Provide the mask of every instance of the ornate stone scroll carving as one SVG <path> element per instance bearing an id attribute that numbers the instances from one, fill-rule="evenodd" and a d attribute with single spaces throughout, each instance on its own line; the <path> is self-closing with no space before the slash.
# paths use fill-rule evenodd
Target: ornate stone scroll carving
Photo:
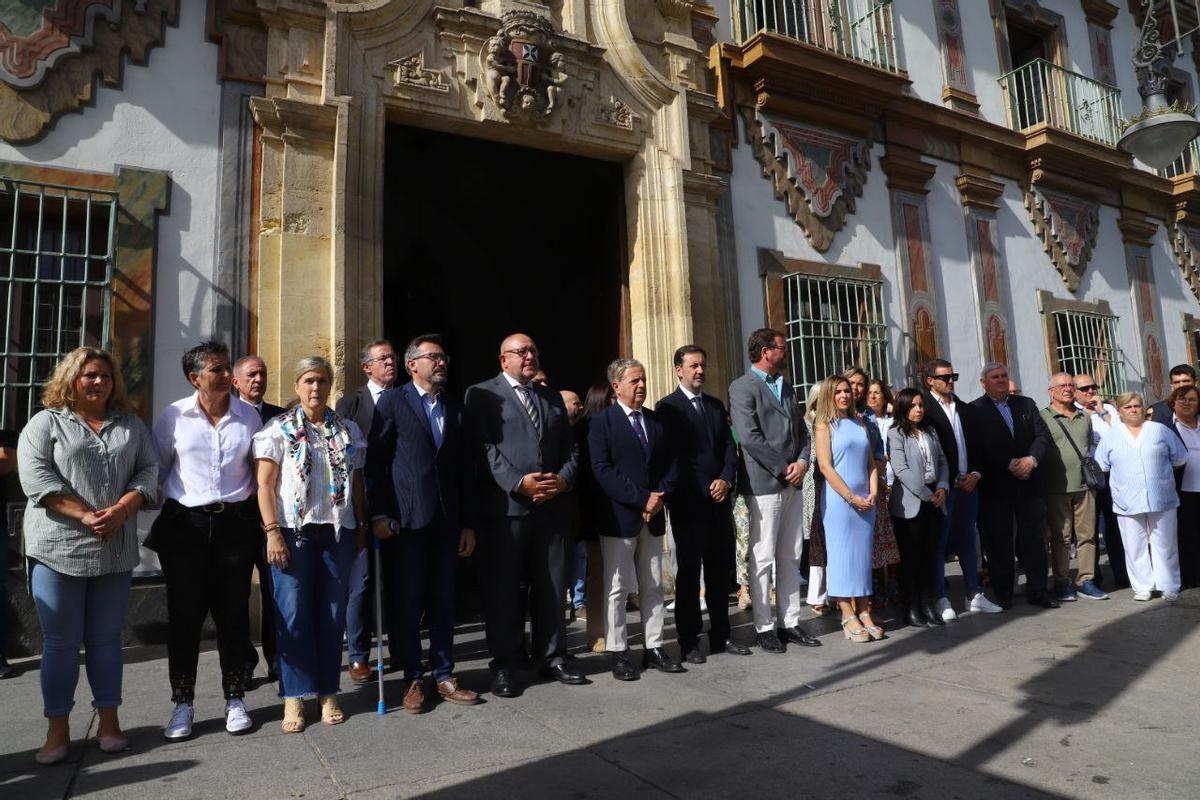
<path id="1" fill-rule="evenodd" d="M 1098 203 L 1031 185 L 1025 192 L 1025 204 L 1037 235 L 1041 238 L 1045 251 L 1062 277 L 1068 289 L 1073 292 L 1077 290 L 1095 244 L 1099 224 Z"/>
<path id="2" fill-rule="evenodd" d="M 1172 243 L 1177 261 L 1187 283 L 1195 297 L 1200 301 L 1200 229 L 1186 224 L 1175 224 L 1173 228 Z"/>
<path id="3" fill-rule="evenodd" d="M 409 86 L 442 93 L 449 93 L 450 85 L 443 72 L 435 70 L 426 69 L 425 64 L 424 51 L 419 51 L 413 54 L 395 61 L 389 62 L 388 66 L 394 69 L 393 83 L 395 87 Z"/>
<path id="4" fill-rule="evenodd" d="M 772 180 L 777 196 L 785 201 L 788 211 L 816 250 L 823 253 L 831 246 L 834 235 L 845 226 L 847 216 L 855 210 L 855 197 L 861 197 L 870 163 L 870 143 L 866 141 L 821 129 L 769 120 L 760 111 L 746 114 L 747 131 L 753 150 L 762 167 L 764 177 Z"/>
<path id="5" fill-rule="evenodd" d="M 165 24 L 176 24 L 179 0 L 44 0 L 40 17 L 35 10 L 0 8 L 0 138 L 11 143 L 24 143 L 40 137 L 62 113 L 75 110 L 92 99 L 97 74 L 108 86 L 118 86 L 125 57 L 135 64 L 144 64 L 150 49 L 163 41 Z"/>
<path id="6" fill-rule="evenodd" d="M 480 53 L 480 61 L 489 95 L 507 116 L 531 118 L 548 117 L 561 106 L 563 99 L 563 86 L 569 79 L 566 69 L 566 55 L 554 49 L 555 32 L 549 20 L 532 11 L 514 10 L 505 13 L 501 19 L 501 28 L 485 42 Z"/>

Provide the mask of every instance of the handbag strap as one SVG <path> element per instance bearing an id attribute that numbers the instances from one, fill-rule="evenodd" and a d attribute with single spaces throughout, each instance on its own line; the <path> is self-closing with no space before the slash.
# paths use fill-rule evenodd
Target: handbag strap
<path id="1" fill-rule="evenodd" d="M 1055 420 L 1063 431 L 1065 436 L 1081 462 L 1085 461 L 1085 457 L 1079 448 L 1073 440 L 1070 432 L 1063 422 L 1061 416 L 1056 416 Z M 1090 420 L 1088 420 L 1089 432 L 1089 442 L 1090 440 Z"/>

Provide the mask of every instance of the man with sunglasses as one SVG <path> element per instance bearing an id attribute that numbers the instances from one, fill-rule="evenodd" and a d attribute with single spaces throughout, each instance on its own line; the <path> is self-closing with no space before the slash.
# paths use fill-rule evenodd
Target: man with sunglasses
<path id="1" fill-rule="evenodd" d="M 523 648 L 522 580 L 529 582 L 529 609 L 532 625 L 532 654 L 544 677 L 570 685 L 588 683 L 582 673 L 565 663 L 564 598 L 566 592 L 568 536 L 574 518 L 567 493 L 574 488 L 578 467 L 578 450 L 560 393 L 534 383 L 539 367 L 539 349 L 528 335 L 517 333 L 505 338 L 499 349 L 500 375 L 470 387 L 465 396 L 468 418 L 474 431 L 479 460 L 478 511 L 483 527 L 481 541 L 487 609 L 485 631 L 491 656 L 492 693 L 499 697 L 515 697 L 520 693 L 512 673 L 524 660 Z"/>
<path id="2" fill-rule="evenodd" d="M 452 657 L 457 560 L 472 555 L 475 545 L 472 493 L 474 489 L 474 456 L 465 424 L 464 405 L 444 391 L 450 359 L 437 335 L 429 334 L 415 337 L 405 350 L 405 367 L 412 381 L 380 396 L 369 437 L 366 471 L 373 513 L 372 526 L 375 537 L 385 541 L 393 538 L 393 600 L 390 637 L 397 640 L 408 687 L 403 699 L 403 710 L 414 715 L 427 709 L 421 647 L 421 621 L 423 615 L 429 627 L 429 658 L 437 695 L 442 701 L 467 706 L 479 702 L 476 692 L 459 686 Z"/>
<path id="3" fill-rule="evenodd" d="M 1092 429 L 1092 438 L 1089 449 L 1089 456 L 1093 456 L 1100 439 L 1119 418 L 1118 411 L 1113 405 L 1103 402 L 1103 395 L 1093 376 L 1086 374 L 1074 375 L 1075 403 L 1088 414 Z M 1113 576 L 1114 588 L 1129 588 L 1122 540 L 1119 533 L 1117 518 L 1113 510 L 1111 493 L 1107 485 L 1096 494 L 1097 518 L 1097 532 L 1101 531 L 1100 522 L 1103 522 L 1103 538 Z M 1097 568 L 1093 582 L 1099 587 L 1103 586 L 1100 573 Z"/>
<path id="4" fill-rule="evenodd" d="M 946 596 L 944 568 L 945 552 L 957 552 L 963 575 L 968 610 L 983 613 L 999 613 L 1003 610 L 985 595 L 979 586 L 977 525 L 979 494 L 976 490 L 980 477 L 976 462 L 978 445 L 974 409 L 955 395 L 955 384 L 959 377 L 948 360 L 932 359 L 923 367 L 925 420 L 937 434 L 942 450 L 946 455 L 953 483 L 945 505 L 945 519 L 933 571 L 935 593 L 937 597 L 935 609 L 946 621 L 955 619 L 956 615 Z"/>
<path id="5" fill-rule="evenodd" d="M 374 610 L 369 598 L 373 595 L 375 549 L 368 547 L 357 554 L 350 573 L 346 635 L 348 646 L 349 675 L 355 683 L 365 683 L 373 673 L 369 662 Z M 361 368 L 368 381 L 355 392 L 344 396 L 335 404 L 337 414 L 356 423 L 364 435 L 369 435 L 378 401 L 383 393 L 394 385 L 397 375 L 397 358 L 392 344 L 385 338 L 368 343 L 361 352 Z M 390 546 L 381 547 L 382 571 L 386 577 L 382 588 L 386 622 L 390 616 L 388 609 L 392 608 L 392 550 Z M 389 636 L 389 654 L 392 665 L 398 665 L 401 661 L 395 637 Z"/>

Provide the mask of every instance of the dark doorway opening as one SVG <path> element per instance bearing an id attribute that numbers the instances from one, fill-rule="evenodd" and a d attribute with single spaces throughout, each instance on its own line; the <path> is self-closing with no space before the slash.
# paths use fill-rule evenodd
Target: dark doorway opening
<path id="1" fill-rule="evenodd" d="M 384 224 L 384 321 L 386 335 L 401 354 L 407 341 L 421 333 L 440 332 L 452 357 L 450 388 L 460 397 L 467 386 L 497 374 L 499 345 L 504 335 L 521 330 L 535 339 L 553 388 L 584 392 L 591 383 L 603 381 L 606 364 L 621 353 L 626 314 L 624 310 L 628 274 L 622 165 L 396 125 L 387 129 Z"/>

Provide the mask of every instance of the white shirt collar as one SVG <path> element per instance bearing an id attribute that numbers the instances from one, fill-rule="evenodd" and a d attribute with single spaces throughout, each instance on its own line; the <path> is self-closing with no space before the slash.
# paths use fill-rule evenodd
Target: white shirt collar
<path id="1" fill-rule="evenodd" d="M 373 379 L 368 379 L 367 385 L 373 399 L 377 400 L 380 394 L 388 388 L 374 382 Z"/>
<path id="2" fill-rule="evenodd" d="M 932 391 L 930 393 L 943 407 L 954 407 L 955 403 L 954 395 L 952 393 L 948 399 L 944 399 L 941 395 Z"/>
<path id="3" fill-rule="evenodd" d="M 620 407 L 627 418 L 636 411 L 628 406 L 618 399 L 616 402 Z M 637 409 L 638 413 L 644 412 L 644 408 L 642 409 Z"/>
<path id="4" fill-rule="evenodd" d="M 514 389 L 521 386 L 530 386 L 530 384 L 522 384 L 517 380 L 512 377 L 506 372 L 501 372 L 501 374 L 504 378 L 509 384 Z"/>
<path id="5" fill-rule="evenodd" d="M 697 397 L 701 397 L 704 392 L 694 393 L 686 388 L 681 384 L 679 384 L 679 388 L 688 400 L 689 402 L 693 402 Z"/>
<path id="6" fill-rule="evenodd" d="M 425 402 L 428 397 L 431 405 L 436 405 L 439 395 L 425 390 L 420 386 L 413 382 L 413 387 L 417 392 L 419 397 Z"/>

